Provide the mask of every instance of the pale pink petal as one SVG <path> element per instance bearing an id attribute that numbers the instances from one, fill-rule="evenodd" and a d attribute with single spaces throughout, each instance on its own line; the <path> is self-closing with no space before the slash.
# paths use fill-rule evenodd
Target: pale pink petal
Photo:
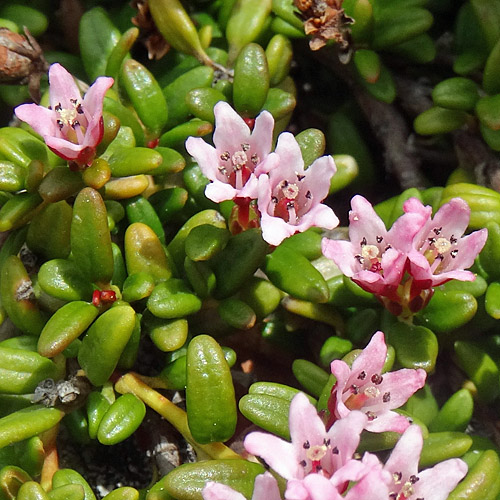
<path id="1" fill-rule="evenodd" d="M 414 497 L 428 498 L 434 500 L 446 500 L 451 492 L 464 477 L 467 473 L 468 468 L 466 463 L 460 459 L 451 459 L 437 464 L 433 468 L 424 470 L 418 474 L 419 480 L 414 487 Z"/>
<path id="2" fill-rule="evenodd" d="M 410 426 L 410 422 L 408 418 L 393 411 L 384 411 L 379 413 L 375 419 L 368 422 L 366 426 L 367 430 L 375 433 L 388 431 L 402 433 Z"/>
<path id="3" fill-rule="evenodd" d="M 281 179 L 286 178 L 287 171 L 296 171 L 300 173 L 304 172 L 304 164 L 300 147 L 292 133 L 284 132 L 279 135 L 275 151 L 280 159 L 279 167 L 278 167 L 270 173 L 272 179 L 273 177 Z"/>
<path id="4" fill-rule="evenodd" d="M 232 200 L 237 194 L 237 190 L 230 185 L 216 180 L 208 184 L 205 189 L 205 196 L 209 199 L 217 203 L 228 200 Z"/>
<path id="5" fill-rule="evenodd" d="M 317 159 L 307 168 L 306 172 L 309 174 L 306 179 L 307 181 L 307 186 L 314 194 L 313 204 L 315 200 L 323 200 L 329 195 L 330 181 L 337 170 L 335 163 L 332 157 L 328 155 L 329 156 L 324 156 Z"/>
<path id="6" fill-rule="evenodd" d="M 219 101 L 214 108 L 215 122 L 216 126 L 213 136 L 213 141 L 219 151 L 233 151 L 240 148 L 242 143 L 248 143 L 250 136 L 250 130 L 240 115 L 227 103 L 223 101 Z"/>
<path id="7" fill-rule="evenodd" d="M 50 104 L 53 110 L 59 103 L 64 108 L 71 108 L 73 104 L 72 105 L 71 99 L 81 101 L 81 95 L 73 77 L 65 68 L 58 63 L 50 65 L 49 72 L 49 92 Z"/>
<path id="8" fill-rule="evenodd" d="M 195 159 L 203 173 L 209 180 L 214 180 L 218 179 L 218 172 L 219 160 L 217 150 L 212 146 L 205 142 L 202 138 L 196 137 L 189 137 L 186 141 L 185 146 L 188 153 Z"/>
<path id="9" fill-rule="evenodd" d="M 470 218 L 470 209 L 467 203 L 462 198 L 453 198 L 451 201 L 440 207 L 440 208 L 432 219 L 432 227 L 441 227 L 444 233 L 450 232 L 450 234 L 461 235 L 464 233 L 468 226 Z M 433 228 L 429 227 L 429 231 Z"/>
<path id="10" fill-rule="evenodd" d="M 331 240 L 327 238 L 322 238 L 322 252 L 324 256 L 334 261 L 345 276 L 351 277 L 362 268 L 359 263 L 354 257 L 355 253 L 351 242 L 342 240 Z"/>
<path id="11" fill-rule="evenodd" d="M 432 207 L 428 206 L 424 206 L 421 201 L 414 197 L 412 197 L 404 202 L 403 207 L 404 213 L 412 213 L 420 215 L 423 219 L 429 219 L 432 214 Z"/>
<path id="12" fill-rule="evenodd" d="M 93 117 L 102 115 L 103 101 L 105 94 L 114 82 L 113 78 L 107 77 L 98 77 L 94 83 L 90 87 L 83 99 L 83 105 L 87 112 Z"/>
<path id="13" fill-rule="evenodd" d="M 342 497 L 335 486 L 326 478 L 318 474 L 309 474 L 303 481 L 308 494 L 308 498 L 312 500 L 342 500 Z M 288 494 L 288 488 L 285 497 L 286 499 L 295 500 L 296 497 Z"/>
<path id="14" fill-rule="evenodd" d="M 83 145 L 73 143 L 64 139 L 56 137 L 45 137 L 45 141 L 48 147 L 57 154 L 67 160 L 76 160 L 84 147 Z"/>
<path id="15" fill-rule="evenodd" d="M 331 208 L 324 204 L 318 204 L 301 217 L 301 222 L 296 227 L 296 231 L 301 232 L 305 231 L 311 227 L 318 227 L 332 230 L 339 225 L 339 219 Z"/>
<path id="16" fill-rule="evenodd" d="M 281 500 L 281 497 L 278 485 L 276 480 L 270 473 L 266 472 L 265 473 L 257 476 L 255 480 L 254 489 L 252 497 L 252 500 Z"/>
<path id="17" fill-rule="evenodd" d="M 363 196 L 357 195 L 351 199 L 351 210 L 349 214 L 349 219 L 350 223 L 349 228 L 349 232 L 350 240 L 356 248 L 364 238 L 375 240 L 375 236 L 380 236 L 385 237 L 387 231 L 383 222 L 370 204 Z"/>
<path id="18" fill-rule="evenodd" d="M 303 471 L 297 460 L 295 452 L 295 447 L 291 444 L 273 435 L 260 432 L 252 432 L 245 437 L 244 446 L 247 451 L 255 456 L 262 457 L 269 466 L 279 474 L 286 479 L 299 478 L 303 476 Z"/>
<path id="19" fill-rule="evenodd" d="M 387 351 L 387 347 L 385 341 L 384 333 L 378 330 L 372 337 L 368 344 L 354 361 L 351 370 L 351 376 L 348 383 L 353 379 L 358 377 L 361 371 L 365 371 L 369 377 L 374 374 L 380 374 L 386 359 Z"/>
<path id="20" fill-rule="evenodd" d="M 204 500 L 246 500 L 242 494 L 238 492 L 226 485 L 210 481 L 205 486 L 202 491 L 202 495 Z"/>
<path id="21" fill-rule="evenodd" d="M 257 153 L 261 160 L 271 152 L 274 124 L 274 119 L 271 113 L 267 111 L 262 111 L 256 118 L 253 130 L 249 141 L 252 147 Z M 256 172 L 257 176 L 261 172 Z"/>
<path id="22" fill-rule="evenodd" d="M 423 444 L 423 439 L 420 427 L 416 425 L 411 425 L 402 435 L 396 444 L 385 464 L 384 469 L 388 471 L 392 474 L 397 473 L 401 473 L 403 478 L 407 478 L 418 473 L 418 464 Z"/>
<path id="23" fill-rule="evenodd" d="M 295 226 L 288 224 L 282 219 L 278 217 L 272 217 L 266 214 L 262 214 L 261 219 L 262 236 L 265 241 L 271 245 L 278 246 L 285 239 L 296 233 L 296 229 Z"/>
<path id="24" fill-rule="evenodd" d="M 34 104 L 24 104 L 15 108 L 15 115 L 21 120 L 29 124 L 33 129 L 36 132 L 43 137 L 52 136 L 57 136 L 59 132 L 59 129 L 56 123 L 56 114 L 53 110 Z"/>
<path id="25" fill-rule="evenodd" d="M 455 258 L 449 260 L 449 264 L 445 269 L 464 269 L 472 266 L 476 257 L 482 250 L 486 242 L 488 235 L 487 229 L 481 229 L 459 239 L 457 244 L 458 252 Z"/>
<path id="26" fill-rule="evenodd" d="M 285 493 L 285 500 L 310 500 L 309 492 L 303 479 L 298 480 L 292 479 L 287 481 L 287 487 Z"/>
<path id="27" fill-rule="evenodd" d="M 289 424 L 291 440 L 294 447 L 296 456 L 300 457 L 305 454 L 304 443 L 309 442 L 311 446 L 318 445 L 322 445 L 324 441 L 326 433 L 324 424 L 319 416 L 315 407 L 303 393 L 298 393 L 293 399 L 290 406 L 289 417 Z"/>
<path id="28" fill-rule="evenodd" d="M 431 207 L 423 207 L 427 209 L 417 213 L 407 213 L 398 218 L 391 227 L 387 235 L 387 243 L 394 245 L 400 252 L 409 252 L 416 236 L 420 232 L 430 218 L 431 212 Z"/>
<path id="29" fill-rule="evenodd" d="M 332 444 L 337 449 L 338 453 L 332 454 L 333 465 L 332 470 L 337 470 L 351 460 L 354 453 L 359 444 L 360 436 L 368 421 L 366 415 L 359 411 L 351 411 L 347 416 L 336 421 L 327 434 L 327 436 Z"/>
<path id="30" fill-rule="evenodd" d="M 238 197 L 245 198 L 245 197 L 253 199 L 256 199 L 258 195 L 258 178 L 252 173 L 249 178 L 243 187 L 243 188 L 238 191 Z"/>

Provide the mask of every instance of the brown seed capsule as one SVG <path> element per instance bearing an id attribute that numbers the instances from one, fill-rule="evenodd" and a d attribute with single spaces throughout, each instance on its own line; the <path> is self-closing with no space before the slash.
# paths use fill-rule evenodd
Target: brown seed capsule
<path id="1" fill-rule="evenodd" d="M 15 33 L 6 28 L 0 28 L 0 83 L 9 84 L 28 84 L 29 88 L 30 94 L 34 101 L 39 102 L 40 98 L 40 92 L 39 88 L 41 75 L 47 71 L 48 65 L 43 56 L 42 50 L 34 38 L 30 35 L 29 31 L 25 28 L 25 36 L 20 34 Z"/>

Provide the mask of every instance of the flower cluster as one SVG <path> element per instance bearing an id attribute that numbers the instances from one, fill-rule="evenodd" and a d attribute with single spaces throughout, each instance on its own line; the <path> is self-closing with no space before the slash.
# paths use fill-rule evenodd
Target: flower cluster
<path id="1" fill-rule="evenodd" d="M 264 432 L 252 432 L 245 437 L 244 446 L 247 452 L 262 459 L 272 470 L 286 480 L 285 500 L 415 500 L 423 499 L 444 500 L 468 471 L 466 464 L 461 459 L 451 459 L 419 472 L 418 465 L 423 443 L 421 428 L 411 424 L 407 418 L 392 411 L 404 404 L 413 393 L 425 385 L 426 373 L 422 370 L 405 369 L 381 374 L 387 351 L 383 332 L 377 332 L 350 368 L 345 362 L 337 360 L 332 362 L 331 369 L 336 378 L 328 405 L 330 417 L 326 419 L 319 415 L 315 407 L 304 394 L 298 393 L 291 402 L 289 414 L 290 442 Z M 366 453 L 361 457 L 355 454 L 364 429 L 373 432 L 394 431 L 402 434 L 385 465 L 374 454 Z M 277 481 L 268 473 L 256 477 L 252 500 L 280 500 Z M 243 500 L 243 496 L 227 486 L 211 482 L 203 489 L 204 500 Z"/>
<path id="2" fill-rule="evenodd" d="M 322 246 L 324 255 L 334 261 L 343 273 L 367 291 L 373 293 L 396 316 L 409 317 L 424 307 L 432 297 L 433 287 L 443 284 L 452 279 L 471 281 L 475 279 L 474 273 L 463 269 L 470 267 L 486 242 L 488 230 L 482 229 L 463 237 L 470 218 L 470 208 L 462 198 L 455 198 L 441 207 L 433 218 L 431 206 L 425 206 L 415 197 L 404 202 L 404 214 L 396 220 L 392 227 L 388 230 L 369 202 L 358 194 L 351 202 L 349 233 L 350 241 L 331 240 L 324 238 Z"/>
<path id="3" fill-rule="evenodd" d="M 72 75 L 59 64 L 55 63 L 50 66 L 49 73 L 49 100 L 50 104 L 48 108 L 34 104 L 24 104 L 17 107 L 14 112 L 19 119 L 28 123 L 37 133 L 41 135 L 49 148 L 57 155 L 73 163 L 78 168 L 84 168 L 92 163 L 96 153 L 96 147 L 102 140 L 104 129 L 102 114 L 103 99 L 106 92 L 114 83 L 113 78 L 105 77 L 99 77 L 89 89 L 83 99 Z"/>
<path id="4" fill-rule="evenodd" d="M 199 138 L 190 137 L 186 142 L 186 149 L 197 162 L 203 173 L 212 182 L 206 187 L 205 195 L 214 202 L 234 200 L 239 210 L 238 221 L 243 228 L 248 225 L 248 210 L 251 202 L 256 199 L 264 240 L 273 245 L 279 245 L 285 238 L 314 226 L 332 229 L 338 225 L 338 219 L 332 210 L 321 202 L 327 197 L 331 177 L 337 172 L 332 156 L 324 156 L 315 160 L 306 170 L 299 145 L 292 134 L 287 132 L 280 134 L 275 151 L 271 152 L 274 120 L 270 112 L 264 111 L 257 117 L 252 132 L 244 120 L 227 103 L 220 101 L 214 108 L 216 127 L 213 136 L 214 147 Z"/>

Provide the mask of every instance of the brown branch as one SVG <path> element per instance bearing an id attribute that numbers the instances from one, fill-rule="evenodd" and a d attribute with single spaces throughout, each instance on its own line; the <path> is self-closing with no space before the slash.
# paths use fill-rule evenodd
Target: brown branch
<path id="1" fill-rule="evenodd" d="M 421 188 L 426 187 L 428 183 L 421 171 L 421 160 L 415 155 L 411 142 L 411 131 L 406 118 L 394 104 L 387 104 L 376 99 L 366 92 L 356 81 L 351 70 L 351 66 L 343 64 L 339 61 L 339 56 L 334 46 L 313 53 L 315 57 L 330 69 L 350 87 L 352 94 L 358 103 L 370 126 L 374 135 L 383 148 L 386 171 L 392 173 L 397 179 L 402 189 L 413 187 Z"/>

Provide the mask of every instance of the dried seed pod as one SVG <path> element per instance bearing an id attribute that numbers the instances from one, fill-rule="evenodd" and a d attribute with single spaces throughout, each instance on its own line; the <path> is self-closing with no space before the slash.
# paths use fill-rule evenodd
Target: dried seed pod
<path id="1" fill-rule="evenodd" d="M 40 78 L 42 74 L 46 72 L 48 68 L 48 64 L 44 58 L 40 47 L 34 38 L 30 35 L 29 31 L 25 28 L 25 36 L 13 32 L 6 28 L 0 28 L 0 83 L 7 84 L 28 84 L 29 91 L 33 100 L 38 103 L 40 100 Z"/>

